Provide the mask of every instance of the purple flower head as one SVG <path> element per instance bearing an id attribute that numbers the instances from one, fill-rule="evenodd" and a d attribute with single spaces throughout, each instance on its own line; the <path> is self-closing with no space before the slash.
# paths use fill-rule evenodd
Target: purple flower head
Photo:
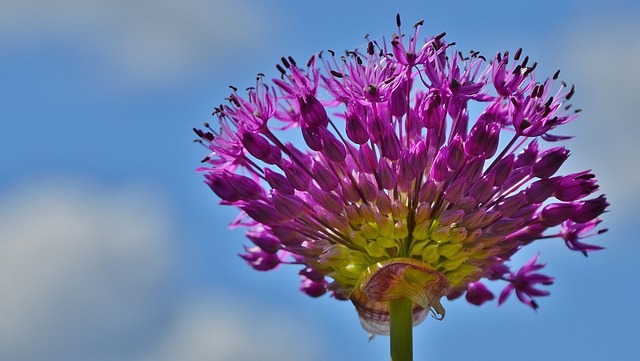
<path id="1" fill-rule="evenodd" d="M 516 295 L 520 301 L 530 306 L 535 310 L 539 307 L 533 297 L 547 296 L 550 292 L 535 288 L 536 284 L 547 285 L 553 284 L 553 278 L 534 272 L 541 269 L 546 265 L 536 263 L 540 255 L 537 255 L 532 258 L 515 274 L 510 273 L 505 280 L 510 282 L 500 294 L 498 304 L 503 304 L 510 295 L 515 291 Z"/>
<path id="2" fill-rule="evenodd" d="M 241 212 L 233 227 L 248 227 L 247 236 L 252 244 L 242 256 L 252 268 L 265 272 L 283 264 L 300 266 L 301 291 L 315 298 L 327 293 L 339 300 L 351 300 L 360 316 L 364 329 L 375 335 L 389 332 L 389 301 L 404 297 L 414 301 L 414 324 L 421 322 L 430 313 L 439 318 L 445 315 L 440 299 L 463 296 L 473 305 L 481 305 L 495 298 L 483 282 L 507 282 L 497 302 L 501 304 L 514 292 L 523 303 L 537 309 L 534 298 L 549 294 L 538 286 L 551 284 L 552 278 L 539 274 L 538 255 L 513 274 L 507 263 L 521 248 L 541 240 L 563 240 L 570 249 L 587 253 L 602 247 L 584 244 L 581 240 L 605 231 L 596 229 L 608 205 L 605 195 L 592 196 L 600 189 L 591 171 L 563 175 L 560 170 L 569 157 L 569 150 L 555 143 L 569 138 L 548 133 L 577 117 L 567 103 L 575 90 L 558 80 L 558 73 L 541 81 L 536 78 L 535 67 L 519 48 L 512 56 L 506 51 L 488 59 L 476 52 L 466 54 L 455 50 L 442 34 L 421 41 L 419 21 L 409 36 L 402 33 L 398 16 L 398 33 L 387 43 L 367 39 L 367 48 L 338 54 L 330 50 L 312 56 L 306 64 L 300 64 L 290 57 L 280 59 L 280 78 L 266 81 L 261 74 L 245 97 L 234 90 L 227 103 L 216 108 L 219 126 L 194 130 L 209 153 L 198 170 L 204 173 L 206 183 L 226 205 L 236 206 Z M 294 144 L 291 135 L 303 140 Z"/>
<path id="3" fill-rule="evenodd" d="M 565 242 L 569 249 L 582 252 L 586 257 L 589 252 L 604 249 L 601 246 L 585 244 L 579 240 L 607 232 L 606 228 L 595 231 L 595 229 L 601 221 L 599 219 L 595 219 L 586 223 L 574 223 L 573 221 L 569 220 L 563 223 L 560 228 L 560 236 Z"/>

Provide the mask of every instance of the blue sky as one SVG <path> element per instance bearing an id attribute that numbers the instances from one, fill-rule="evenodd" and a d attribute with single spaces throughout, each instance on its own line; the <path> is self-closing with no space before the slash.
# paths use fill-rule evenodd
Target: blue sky
<path id="1" fill-rule="evenodd" d="M 429 319 L 415 330 L 415 360 L 491 359 L 495 360 L 632 359 L 636 353 L 640 294 L 636 211 L 640 196 L 640 168 L 637 161 L 640 130 L 637 113 L 640 53 L 640 5 L 633 1 L 511 1 L 475 2 L 391 1 L 326 1 L 322 2 L 234 0 L 82 1 L 11 0 L 0 3 L 0 354 L 0 360 L 104 361 L 181 360 L 387 360 L 388 340 L 381 336 L 370 343 L 351 304 L 326 297 L 314 300 L 298 292 L 297 269 L 284 267 L 270 273 L 256 273 L 237 256 L 246 242 L 241 231 L 226 229 L 236 211 L 217 206 L 217 200 L 194 171 L 206 151 L 194 143 L 191 128 L 212 120 L 211 111 L 228 93 L 228 85 L 250 86 L 259 71 L 276 77 L 275 63 L 285 54 L 302 60 L 321 49 L 347 50 L 365 44 L 364 35 L 388 38 L 395 29 L 395 14 L 401 12 L 406 30 L 417 20 L 426 19 L 423 34 L 446 33 L 460 51 L 478 50 L 485 54 L 520 48 L 538 63 L 539 77 L 562 70 L 561 78 L 577 86 L 573 102 L 585 112 L 564 131 L 578 137 L 566 144 L 573 152 L 564 172 L 593 169 L 613 204 L 604 219 L 611 230 L 593 241 L 608 248 L 585 258 L 558 243 L 534 244 L 515 259 L 520 262 L 538 252 L 556 281 L 549 297 L 541 298 L 538 313 L 513 300 L 499 308 L 494 302 L 477 308 L 463 301 L 446 302 L 447 316 L 442 322 Z"/>

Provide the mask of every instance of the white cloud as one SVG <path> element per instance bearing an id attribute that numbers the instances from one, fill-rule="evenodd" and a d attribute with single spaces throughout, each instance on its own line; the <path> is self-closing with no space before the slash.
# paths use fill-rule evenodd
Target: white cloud
<path id="1" fill-rule="evenodd" d="M 635 208 L 640 197 L 640 164 L 637 160 L 638 154 L 638 137 L 640 133 L 640 123 L 638 113 L 638 86 L 640 79 L 640 25 L 637 21 L 638 16 L 616 17 L 594 15 L 583 19 L 578 24 L 571 24 L 570 30 L 562 40 L 562 47 L 566 61 L 579 75 L 579 92 L 584 94 L 587 104 L 575 104 L 585 109 L 575 128 L 578 139 L 568 145 L 574 152 L 574 157 L 582 163 L 594 168 L 603 186 L 604 190 L 612 201 L 612 211 Z"/>
<path id="2" fill-rule="evenodd" d="M 215 295 L 201 291 L 179 294 L 175 282 L 181 255 L 174 234 L 168 205 L 161 201 L 163 195 L 148 185 L 137 185 L 115 188 L 69 178 L 35 180 L 0 192 L 0 360 L 25 361 L 45 360 L 54 361 L 96 360 L 109 361 L 196 361 L 213 360 L 236 361 L 263 360 L 318 360 L 318 339 L 310 330 L 300 335 L 297 330 L 306 329 L 303 324 L 280 308 L 254 300 L 244 300 L 217 289 Z"/>
<path id="3" fill-rule="evenodd" d="M 277 309 L 261 313 L 252 308 L 252 304 L 236 299 L 231 299 L 229 294 L 222 298 L 218 295 L 199 298 L 191 303 L 186 304 L 177 314 L 175 319 L 165 336 L 159 339 L 155 348 L 134 361 L 171 361 L 175 360 L 194 361 L 222 360 L 229 361 L 260 361 L 294 360 L 299 361 L 323 359 L 318 352 L 320 343 L 311 341 L 318 341 L 310 330 L 302 334 L 295 332 L 303 328 L 290 316 L 282 314 Z"/>
<path id="4" fill-rule="evenodd" d="M 0 335 L 0 360 L 70 360 L 97 353 L 105 353 L 125 346 L 163 312 L 162 303 L 152 301 L 166 295 L 168 274 L 170 269 L 170 223 L 162 210 L 167 208 L 153 194 L 141 187 L 113 190 L 69 179 L 38 180 L 5 192 L 0 199 Z"/>
<path id="5" fill-rule="evenodd" d="M 0 3 L 0 42 L 15 43 L 56 40 L 78 45 L 90 50 L 97 59 L 105 60 L 113 73 L 124 79 L 131 78 L 132 83 L 154 84 L 190 74 L 192 67 L 205 65 L 209 67 L 224 64 L 224 60 L 219 54 L 248 53 L 259 47 L 270 31 L 266 23 L 269 18 L 268 9 L 257 2 L 214 0 L 164 0 L 152 1 L 138 0 L 94 1 L 72 0 L 51 1 L 41 0 L 10 0 Z"/>

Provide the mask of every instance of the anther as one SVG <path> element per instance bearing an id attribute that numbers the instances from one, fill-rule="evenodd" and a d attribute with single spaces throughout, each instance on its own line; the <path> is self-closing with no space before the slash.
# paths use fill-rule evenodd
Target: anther
<path id="1" fill-rule="evenodd" d="M 551 96 L 545 104 L 546 107 L 550 107 L 550 105 L 551 105 L 553 101 L 553 97 Z"/>
<path id="2" fill-rule="evenodd" d="M 286 68 L 290 68 L 290 64 L 285 57 L 281 57 L 281 61 Z"/>
<path id="3" fill-rule="evenodd" d="M 522 69 L 521 65 L 517 65 L 514 69 L 512 73 L 512 74 L 516 75 L 514 74 L 520 74 Z"/>
<path id="4" fill-rule="evenodd" d="M 526 67 L 526 69 L 523 74 L 523 76 L 526 76 L 533 72 L 537 66 L 537 62 L 533 62 L 535 63 L 530 67 Z"/>
<path id="5" fill-rule="evenodd" d="M 290 56 L 288 56 L 288 59 L 291 64 L 295 67 L 297 67 L 297 65 L 294 59 Z"/>
<path id="6" fill-rule="evenodd" d="M 443 32 L 441 33 L 435 37 L 434 38 L 434 39 L 439 41 L 440 40 L 446 35 L 446 32 Z"/>
<path id="7" fill-rule="evenodd" d="M 559 76 L 560 72 L 560 70 L 558 70 L 554 73 L 553 78 L 553 80 L 557 80 Z"/>
<path id="8" fill-rule="evenodd" d="M 575 85 L 572 85 L 572 86 L 569 92 L 565 98 L 566 100 L 570 100 L 574 94 L 575 92 Z"/>
<path id="9" fill-rule="evenodd" d="M 522 48 L 518 48 L 515 53 L 514 56 L 514 60 L 518 61 L 520 57 L 522 52 Z"/>
<path id="10" fill-rule="evenodd" d="M 398 27 L 401 27 L 401 18 L 399 13 L 397 13 L 396 16 L 396 23 Z"/>
<path id="11" fill-rule="evenodd" d="M 367 53 L 370 55 L 374 55 L 375 53 L 374 46 L 373 42 L 370 41 L 368 44 Z"/>

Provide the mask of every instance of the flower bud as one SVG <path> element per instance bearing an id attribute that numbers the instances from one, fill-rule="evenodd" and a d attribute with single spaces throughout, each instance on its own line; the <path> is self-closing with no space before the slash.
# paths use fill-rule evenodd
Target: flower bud
<path id="1" fill-rule="evenodd" d="M 382 155 L 390 160 L 394 161 L 399 159 L 401 154 L 401 148 L 400 142 L 394 130 L 391 126 L 386 126 L 382 133 L 382 137 L 380 146 Z"/>
<path id="2" fill-rule="evenodd" d="M 430 173 L 430 178 L 438 182 L 442 182 L 448 179 L 449 171 L 446 164 L 446 160 L 442 157 L 438 157 L 434 162 L 431 168 Z"/>
<path id="3" fill-rule="evenodd" d="M 311 149 L 315 151 L 320 151 L 323 149 L 323 145 L 322 138 L 320 132 L 322 128 L 318 127 L 302 127 L 301 131 L 304 140 L 309 147 Z"/>
<path id="4" fill-rule="evenodd" d="M 306 294 L 312 297 L 319 297 L 325 294 L 327 290 L 327 282 L 323 279 L 319 281 L 315 281 L 305 277 L 302 277 L 301 285 L 300 290 Z"/>
<path id="5" fill-rule="evenodd" d="M 563 177 L 559 177 L 556 179 L 558 184 L 557 188 L 554 193 L 555 197 L 562 201 L 573 201 L 584 197 L 596 191 L 599 187 L 596 183 L 595 176 L 587 171 L 569 175 Z"/>
<path id="6" fill-rule="evenodd" d="M 369 141 L 369 136 L 364 122 L 358 114 L 354 112 L 347 112 L 346 117 L 346 133 L 348 138 L 352 141 L 357 144 L 363 144 Z"/>
<path id="7" fill-rule="evenodd" d="M 494 167 L 493 172 L 495 175 L 494 181 L 494 185 L 500 186 L 508 179 L 512 172 L 514 163 L 514 159 L 515 159 L 513 154 L 509 154 L 498 161 Z"/>
<path id="8" fill-rule="evenodd" d="M 312 168 L 313 178 L 323 190 L 332 191 L 336 189 L 339 185 L 339 181 L 335 174 L 329 169 L 319 162 L 314 162 Z"/>
<path id="9" fill-rule="evenodd" d="M 384 189 L 389 190 L 393 189 L 396 185 L 396 173 L 391 167 L 387 159 L 381 158 L 376 168 L 376 172 L 378 176 L 380 182 L 380 186 Z"/>
<path id="10" fill-rule="evenodd" d="M 540 220 L 550 227 L 556 226 L 569 219 L 574 213 L 577 209 L 579 205 L 572 203 L 553 203 L 544 207 L 538 216 Z"/>
<path id="11" fill-rule="evenodd" d="M 461 137 L 458 134 L 449 144 L 446 149 L 446 163 L 449 169 L 456 171 L 461 168 L 464 164 L 466 160 L 466 156 L 465 154 Z"/>
<path id="12" fill-rule="evenodd" d="M 307 172 L 295 164 L 290 162 L 285 162 L 283 168 L 285 175 L 291 185 L 296 189 L 300 191 L 306 191 L 309 187 L 311 179 Z"/>
<path id="13" fill-rule="evenodd" d="M 495 173 L 493 172 L 484 176 L 472 185 L 469 190 L 469 196 L 473 197 L 478 203 L 484 203 L 488 200 L 494 189 L 494 185 Z"/>
<path id="14" fill-rule="evenodd" d="M 329 120 L 326 111 L 325 107 L 319 102 L 317 98 L 311 94 L 307 94 L 303 97 L 299 97 L 298 102 L 300 109 L 300 114 L 302 118 L 302 127 L 307 128 L 326 127 Z"/>
<path id="15" fill-rule="evenodd" d="M 256 270 L 261 271 L 266 271 L 271 270 L 277 267 L 281 262 L 280 258 L 278 257 L 277 253 L 268 253 L 257 247 L 245 247 L 246 253 L 240 255 L 250 266 Z"/>
<path id="16" fill-rule="evenodd" d="M 277 237 L 276 237 L 271 233 L 266 230 L 263 226 L 259 226 L 246 232 L 245 235 L 257 246 L 264 251 L 268 253 L 274 253 L 280 249 L 281 249 L 281 244 Z"/>
<path id="17" fill-rule="evenodd" d="M 295 191 L 293 187 L 287 178 L 281 174 L 274 172 L 270 168 L 265 168 L 264 171 L 265 178 L 267 182 L 272 188 L 277 190 L 285 194 L 293 195 Z"/>
<path id="18" fill-rule="evenodd" d="M 304 210 L 304 202 L 299 198 L 293 195 L 288 195 L 274 190 L 271 195 L 274 207 L 279 211 L 281 215 L 288 219 L 293 219 L 297 218 L 303 214 Z"/>
<path id="19" fill-rule="evenodd" d="M 378 163 L 377 158 L 368 144 L 364 144 L 360 146 L 358 154 L 359 164 L 363 171 L 369 174 L 373 174 L 376 168 L 376 164 Z"/>
<path id="20" fill-rule="evenodd" d="M 339 140 L 330 132 L 324 128 L 320 130 L 320 135 L 322 140 L 323 148 L 323 152 L 329 160 L 334 162 L 339 163 L 344 161 L 346 157 L 346 150 L 344 144 Z"/>
<path id="21" fill-rule="evenodd" d="M 400 82 L 392 92 L 390 100 L 390 111 L 393 116 L 397 117 L 401 117 L 406 113 L 408 104 L 407 85 L 407 80 Z"/>
<path id="22" fill-rule="evenodd" d="M 595 219 L 603 213 L 609 205 L 604 195 L 600 195 L 599 197 L 585 201 L 579 203 L 579 208 L 574 212 L 569 219 L 576 223 L 585 223 Z"/>
<path id="23" fill-rule="evenodd" d="M 248 216 L 261 223 L 268 226 L 276 225 L 281 224 L 285 220 L 282 216 L 274 207 L 274 206 L 262 200 L 255 200 L 242 205 L 240 207 Z"/>
<path id="24" fill-rule="evenodd" d="M 261 187 L 253 180 L 247 177 L 235 174 L 227 171 L 221 172 L 212 172 L 205 175 L 207 183 L 214 192 L 222 199 L 226 201 L 233 202 L 240 200 L 254 200 L 259 198 L 263 192 Z"/>
<path id="25" fill-rule="evenodd" d="M 468 302 L 474 305 L 480 306 L 486 302 L 495 299 L 494 295 L 490 292 L 486 286 L 480 282 L 472 282 L 474 283 L 469 283 L 467 287 L 467 291 L 465 297 Z"/>
<path id="26" fill-rule="evenodd" d="M 537 181 L 530 184 L 525 191 L 525 193 L 527 200 L 533 203 L 542 203 L 551 196 L 554 192 L 556 188 L 556 181 L 548 179 L 542 179 Z M 563 198 L 559 200 L 564 200 Z"/>
<path id="27" fill-rule="evenodd" d="M 513 167 L 514 169 L 526 166 L 532 166 L 536 160 L 538 156 L 538 146 L 537 141 L 532 141 L 519 153 L 514 162 Z"/>
<path id="28" fill-rule="evenodd" d="M 378 193 L 378 189 L 375 184 L 368 179 L 365 175 L 361 173 L 358 178 L 358 183 L 361 190 L 364 196 L 366 201 L 370 202 L 374 202 L 377 198 Z"/>
<path id="29" fill-rule="evenodd" d="M 264 161 L 269 159 L 271 155 L 271 146 L 267 140 L 259 134 L 248 132 L 243 132 L 242 137 L 242 143 L 245 148 L 251 155 L 260 160 Z"/>
<path id="30" fill-rule="evenodd" d="M 556 147 L 543 152 L 533 166 L 532 171 L 532 175 L 536 177 L 544 179 L 549 177 L 556 173 L 563 163 L 565 162 L 569 155 L 569 151 L 564 147 Z"/>
<path id="31" fill-rule="evenodd" d="M 444 198 L 451 203 L 455 203 L 459 201 L 466 192 L 469 187 L 467 181 L 463 178 L 459 178 L 452 183 L 444 192 Z"/>

